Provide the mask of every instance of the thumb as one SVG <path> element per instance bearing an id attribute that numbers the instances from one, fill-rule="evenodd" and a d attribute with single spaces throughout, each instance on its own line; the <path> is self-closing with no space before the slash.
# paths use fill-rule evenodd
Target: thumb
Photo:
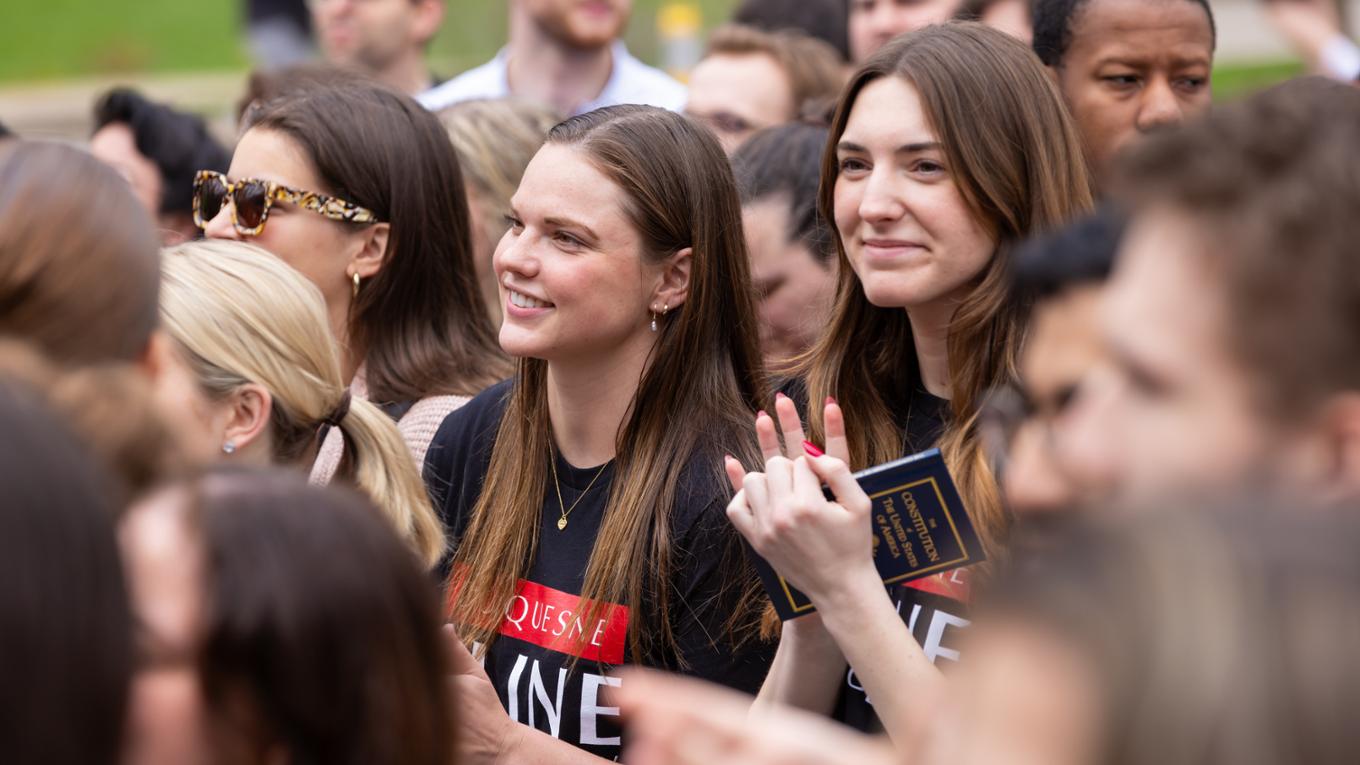
<path id="1" fill-rule="evenodd" d="M 807 464 L 818 478 L 829 487 L 836 498 L 836 502 L 851 512 L 865 511 L 870 503 L 868 497 L 858 483 L 844 461 L 830 456 L 808 458 Z"/>

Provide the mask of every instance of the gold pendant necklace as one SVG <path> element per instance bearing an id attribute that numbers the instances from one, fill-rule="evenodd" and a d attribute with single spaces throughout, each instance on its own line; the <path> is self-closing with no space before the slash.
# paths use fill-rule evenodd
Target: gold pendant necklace
<path id="1" fill-rule="evenodd" d="M 556 456 L 550 451 L 550 466 L 552 470 L 557 497 L 559 501 L 559 508 L 561 515 L 556 525 L 559 531 L 564 530 L 568 523 L 568 517 L 586 496 L 600 476 L 612 461 L 607 461 L 596 473 L 586 488 L 576 499 L 570 508 L 566 508 L 560 489 L 560 480 L 555 466 Z"/>

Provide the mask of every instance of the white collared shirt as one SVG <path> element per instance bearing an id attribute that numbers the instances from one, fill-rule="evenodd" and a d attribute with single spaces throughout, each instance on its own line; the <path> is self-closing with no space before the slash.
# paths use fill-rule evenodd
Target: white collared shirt
<path id="1" fill-rule="evenodd" d="M 574 113 L 579 114 L 615 104 L 642 104 L 656 106 L 675 111 L 682 109 L 687 99 L 686 87 L 661 71 L 645 64 L 631 55 L 622 41 L 616 41 L 612 46 L 612 70 L 608 80 L 598 97 L 579 106 Z M 504 48 L 493 59 L 417 96 L 417 100 L 429 110 L 437 111 L 458 102 L 474 99 L 504 98 L 512 95 L 508 78 L 508 50 Z"/>

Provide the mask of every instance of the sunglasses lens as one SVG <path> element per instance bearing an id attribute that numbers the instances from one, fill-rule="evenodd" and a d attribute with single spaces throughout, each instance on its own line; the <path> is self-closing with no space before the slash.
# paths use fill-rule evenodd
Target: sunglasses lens
<path id="1" fill-rule="evenodd" d="M 233 202 L 235 206 L 237 221 L 244 229 L 255 229 L 262 225 L 265 213 L 267 192 L 263 184 L 252 182 L 247 182 L 236 188 L 233 197 Z"/>
<path id="2" fill-rule="evenodd" d="M 211 177 L 200 182 L 197 188 L 197 195 L 199 218 L 199 225 L 203 226 L 217 216 L 221 210 L 226 191 L 224 186 L 219 178 Z"/>

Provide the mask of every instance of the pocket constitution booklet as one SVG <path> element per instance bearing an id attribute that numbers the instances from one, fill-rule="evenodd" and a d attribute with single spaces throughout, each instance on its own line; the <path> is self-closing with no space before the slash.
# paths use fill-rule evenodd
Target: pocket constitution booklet
<path id="1" fill-rule="evenodd" d="M 875 565 L 885 585 L 893 585 L 942 573 L 986 560 L 984 551 L 939 450 L 930 450 L 856 473 L 854 477 L 872 501 L 870 519 Z M 787 621 L 816 611 L 810 599 L 795 588 L 748 546 L 754 564 L 780 618 Z M 827 499 L 835 499 L 827 488 Z"/>

